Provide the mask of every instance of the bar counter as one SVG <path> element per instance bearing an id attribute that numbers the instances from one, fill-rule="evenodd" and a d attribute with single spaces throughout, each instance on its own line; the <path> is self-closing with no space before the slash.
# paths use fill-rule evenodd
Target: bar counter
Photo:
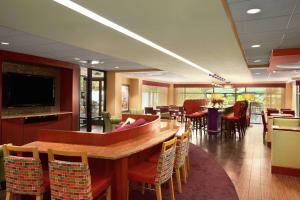
<path id="1" fill-rule="evenodd" d="M 178 124 L 177 120 L 162 121 L 158 118 L 144 125 L 127 131 L 114 132 L 103 134 L 72 132 L 46 130 L 39 132 L 39 139 L 23 146 L 32 146 L 37 147 L 42 157 L 45 157 L 42 165 L 47 165 L 46 155 L 49 149 L 73 151 L 80 151 L 87 152 L 89 160 L 89 164 L 92 172 L 93 171 L 112 175 L 112 199 L 123 200 L 127 199 L 128 176 L 127 178 L 128 168 L 129 167 L 142 161 L 154 153 L 161 150 L 161 144 L 165 141 L 184 132 L 184 126 Z"/>

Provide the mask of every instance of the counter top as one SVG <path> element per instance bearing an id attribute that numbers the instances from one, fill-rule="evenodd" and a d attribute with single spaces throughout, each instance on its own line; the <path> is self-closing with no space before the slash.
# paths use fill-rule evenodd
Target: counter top
<path id="1" fill-rule="evenodd" d="M 1 116 L 1 119 L 9 119 L 22 118 L 37 117 L 48 116 L 55 115 L 59 115 L 72 114 L 72 112 L 46 112 L 48 113 L 44 113 L 28 114 L 13 115 L 5 116 Z"/>

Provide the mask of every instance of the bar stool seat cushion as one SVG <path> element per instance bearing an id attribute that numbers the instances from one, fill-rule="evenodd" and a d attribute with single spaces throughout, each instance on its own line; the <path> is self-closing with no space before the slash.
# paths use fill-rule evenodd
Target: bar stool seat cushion
<path id="1" fill-rule="evenodd" d="M 148 160 L 149 162 L 153 163 L 157 163 L 159 159 L 160 155 L 160 152 L 156 153 L 150 156 Z"/>
<path id="2" fill-rule="evenodd" d="M 99 197 L 100 194 L 107 189 L 108 186 L 111 185 L 111 178 L 110 176 L 98 175 L 92 175 L 91 178 L 92 194 L 92 195 L 94 198 Z"/>
<path id="3" fill-rule="evenodd" d="M 187 114 L 186 117 L 191 118 L 195 118 L 204 116 L 206 114 L 203 112 L 195 112 L 191 114 Z"/>
<path id="4" fill-rule="evenodd" d="M 143 162 L 131 167 L 130 168 L 128 172 L 128 176 L 131 181 L 142 182 L 147 183 L 154 184 L 157 170 L 157 163 L 155 163 L 145 162 L 147 161 Z"/>

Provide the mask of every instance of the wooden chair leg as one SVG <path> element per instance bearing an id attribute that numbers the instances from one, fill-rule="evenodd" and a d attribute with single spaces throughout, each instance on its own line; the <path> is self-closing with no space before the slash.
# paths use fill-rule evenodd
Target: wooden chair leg
<path id="1" fill-rule="evenodd" d="M 186 157 L 187 163 L 187 170 L 189 174 L 190 172 L 190 161 L 189 156 Z"/>
<path id="2" fill-rule="evenodd" d="M 37 195 L 36 198 L 36 200 L 43 200 L 43 196 L 41 195 Z"/>
<path id="3" fill-rule="evenodd" d="M 6 200 L 11 200 L 11 192 L 6 192 Z"/>
<path id="4" fill-rule="evenodd" d="M 142 183 L 141 193 L 144 195 L 145 191 L 145 183 Z"/>
<path id="5" fill-rule="evenodd" d="M 111 200 L 111 186 L 109 186 L 106 190 L 106 200 Z M 128 191 L 129 193 L 129 190 Z M 127 197 L 127 199 L 128 199 L 128 198 Z"/>
<path id="6" fill-rule="evenodd" d="M 130 188 L 129 190 L 130 182 L 128 179 L 127 192 L 127 200 L 129 200 L 129 194 Z"/>
<path id="7" fill-rule="evenodd" d="M 178 168 L 176 168 L 176 176 L 178 191 L 180 193 L 182 193 L 181 182 L 180 173 L 180 169 Z"/>
<path id="8" fill-rule="evenodd" d="M 161 185 L 159 184 L 155 184 L 155 187 L 157 200 L 162 200 L 161 187 Z"/>
<path id="9" fill-rule="evenodd" d="M 173 181 L 173 177 L 171 176 L 169 180 L 169 188 L 171 196 L 171 200 L 175 200 L 174 192 Z"/>
<path id="10" fill-rule="evenodd" d="M 183 177 L 184 183 L 187 184 L 187 176 L 186 169 L 186 165 L 185 162 L 181 168 L 182 173 Z"/>

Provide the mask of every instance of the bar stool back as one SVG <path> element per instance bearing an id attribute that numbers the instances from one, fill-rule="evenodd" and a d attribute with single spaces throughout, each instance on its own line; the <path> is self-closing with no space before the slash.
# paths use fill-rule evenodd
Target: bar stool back
<path id="1" fill-rule="evenodd" d="M 48 151 L 49 169 L 49 173 L 51 193 L 51 199 L 80 199 L 91 200 L 95 197 L 98 197 L 105 188 L 106 190 L 106 199 L 109 200 L 111 199 L 111 190 L 110 185 L 102 185 L 102 189 L 98 188 L 97 192 L 94 192 L 93 187 L 91 180 L 90 170 L 89 168 L 87 154 L 86 152 L 80 152 L 58 151 L 50 149 Z M 78 157 L 82 158 L 80 162 L 76 162 L 57 160 L 54 157 L 55 155 L 60 156 L 74 157 Z"/>
<path id="2" fill-rule="evenodd" d="M 182 193 L 181 183 L 180 170 L 181 170 L 183 177 L 184 182 L 185 184 L 187 183 L 186 172 L 186 158 L 188 155 L 188 147 L 189 143 L 188 134 L 189 130 L 187 130 L 184 134 L 183 133 L 177 142 L 176 150 L 175 167 L 176 176 L 178 188 L 179 193 Z"/>
<path id="3" fill-rule="evenodd" d="M 45 188 L 48 188 L 49 185 L 45 185 L 44 183 L 42 165 L 39 156 L 38 149 L 34 147 L 23 147 L 7 145 L 3 145 L 4 160 L 4 164 L 6 183 L 6 200 L 10 200 L 12 195 L 12 194 L 31 195 L 35 195 L 37 200 L 41 200 L 43 197 L 43 193 L 45 192 Z M 28 153 L 32 153 L 33 157 L 26 157 L 11 155 L 11 152 L 24 153 L 22 152 Z"/>

